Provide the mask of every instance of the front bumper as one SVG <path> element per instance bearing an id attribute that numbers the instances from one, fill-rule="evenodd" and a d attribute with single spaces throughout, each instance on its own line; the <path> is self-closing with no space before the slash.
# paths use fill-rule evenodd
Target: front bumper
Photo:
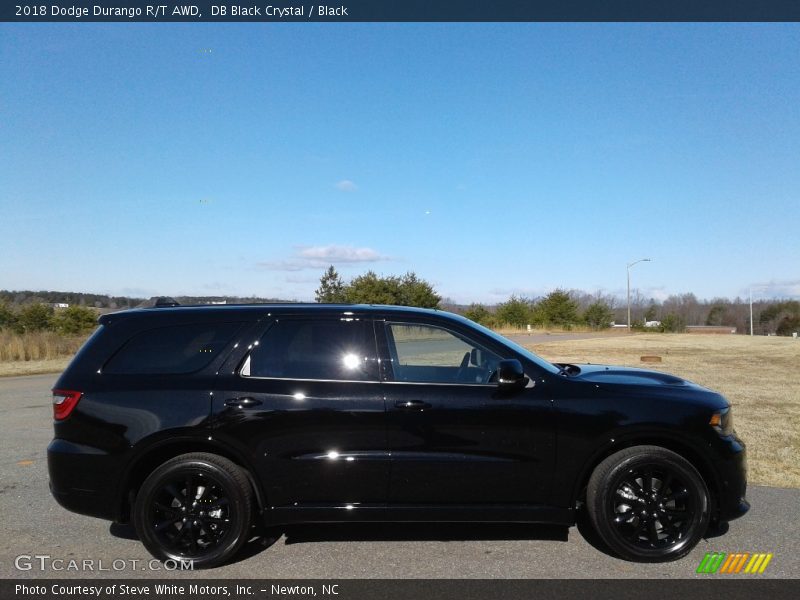
<path id="1" fill-rule="evenodd" d="M 747 478 L 747 458 L 746 447 L 743 441 L 734 434 L 721 439 L 723 446 L 722 457 L 716 464 L 719 477 L 716 520 L 723 522 L 736 519 L 747 513 L 750 508 L 750 504 L 746 498 Z"/>

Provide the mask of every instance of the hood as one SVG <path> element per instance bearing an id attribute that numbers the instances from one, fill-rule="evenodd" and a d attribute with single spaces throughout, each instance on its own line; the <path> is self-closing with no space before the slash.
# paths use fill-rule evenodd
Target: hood
<path id="1" fill-rule="evenodd" d="M 719 393 L 682 378 L 666 373 L 638 368 L 589 364 L 571 365 L 558 364 L 566 373 L 569 381 L 588 384 L 619 396 L 628 396 L 641 400 L 669 400 L 704 404 L 710 411 L 729 407 L 729 402 Z"/>
<path id="2" fill-rule="evenodd" d="M 571 365 L 558 364 L 561 368 L 565 368 L 572 379 L 599 384 L 648 385 L 683 387 L 701 387 L 684 379 L 666 373 L 637 368 L 589 364 Z"/>

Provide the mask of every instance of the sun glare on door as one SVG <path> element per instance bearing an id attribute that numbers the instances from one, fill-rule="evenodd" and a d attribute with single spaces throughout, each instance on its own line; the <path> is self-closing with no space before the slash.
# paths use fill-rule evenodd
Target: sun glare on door
<path id="1" fill-rule="evenodd" d="M 343 360 L 344 367 L 349 370 L 355 369 L 360 365 L 360 361 L 357 355 L 351 353 L 347 353 L 349 354 L 344 355 Z"/>

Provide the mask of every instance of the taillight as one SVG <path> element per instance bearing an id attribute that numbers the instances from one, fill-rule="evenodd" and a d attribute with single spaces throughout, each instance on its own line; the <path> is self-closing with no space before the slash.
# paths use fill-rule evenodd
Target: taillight
<path id="1" fill-rule="evenodd" d="M 62 420 L 67 418 L 71 413 L 77 404 L 83 394 L 77 391 L 63 390 L 59 390 L 53 389 L 53 412 L 55 420 Z"/>

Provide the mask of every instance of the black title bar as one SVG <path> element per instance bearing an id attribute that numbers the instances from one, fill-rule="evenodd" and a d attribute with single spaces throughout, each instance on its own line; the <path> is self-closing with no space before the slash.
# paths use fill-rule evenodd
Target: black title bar
<path id="1" fill-rule="evenodd" d="M 185 3 L 133 0 L 65 0 L 30 2 L 7 0 L 0 3 L 0 21 L 13 22 L 600 22 L 800 22 L 800 1 L 796 0 L 342 0 L 338 1 L 314 0 L 265 0 L 233 2 L 191 0 Z"/>
<path id="2" fill-rule="evenodd" d="M 506 600 L 637 600 L 649 597 L 678 597 L 687 600 L 751 600 L 755 598 L 769 598 L 773 600 L 796 599 L 798 591 L 798 580 L 779 580 L 753 579 L 749 576 L 733 579 L 724 577 L 695 580 L 666 579 L 636 580 L 422 580 L 258 580 L 200 579 L 195 579 L 82 579 L 0 580 L 0 597 L 4 600 L 112 600 L 116 599 L 159 600 L 346 600 L 492 600 L 499 598 Z"/>

